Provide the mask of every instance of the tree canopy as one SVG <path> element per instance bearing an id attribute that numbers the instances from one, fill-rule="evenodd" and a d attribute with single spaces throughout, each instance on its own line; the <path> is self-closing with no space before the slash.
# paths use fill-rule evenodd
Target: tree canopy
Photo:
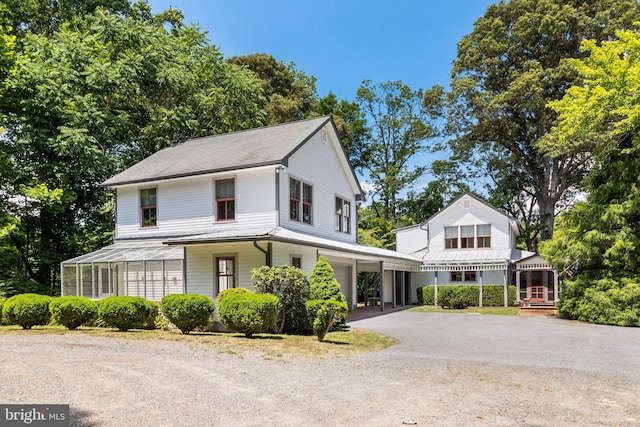
<path id="1" fill-rule="evenodd" d="M 559 114 L 559 122 L 542 146 L 551 155 L 557 157 L 580 151 L 589 151 L 593 156 L 593 165 L 585 181 L 587 199 L 560 216 L 554 238 L 541 246 L 542 253 L 556 265 L 558 269 L 572 272 L 575 276 L 565 281 L 560 311 L 566 317 L 600 323 L 610 323 L 622 325 L 640 325 L 640 194 L 640 32 L 628 30 L 617 32 L 618 40 L 598 44 L 594 41 L 585 41 L 581 47 L 589 54 L 584 61 L 571 61 L 584 80 L 584 85 L 571 87 L 563 99 L 550 104 Z"/>
<path id="2" fill-rule="evenodd" d="M 379 216 L 395 225 L 398 219 L 398 200 L 400 193 L 416 181 L 427 169 L 427 165 L 410 163 L 417 154 L 427 151 L 426 142 L 437 135 L 439 130 L 435 123 L 444 88 L 436 87 L 426 91 L 421 89 L 414 91 L 408 86 L 399 81 L 376 84 L 366 79 L 358 90 L 356 100 L 370 123 L 367 127 L 366 137 L 362 141 L 359 149 L 361 168 L 369 177 L 373 186 L 373 195 L 380 198 L 382 211 Z"/>
<path id="3" fill-rule="evenodd" d="M 173 142 L 193 137 L 253 127 L 261 123 L 264 115 L 257 102 L 261 88 L 258 80 L 246 70 L 225 61 L 216 47 L 208 43 L 205 34 L 195 27 L 182 25 L 180 13 L 171 10 L 152 16 L 145 4 L 136 5 L 139 12 L 135 17 L 113 13 L 98 7 L 94 13 L 62 22 L 54 30 L 40 34 L 26 31 L 14 53 L 6 42 L 1 65 L 6 89 L 0 101 L 4 133 L 0 142 L 2 182 L 0 192 L 8 224 L 3 224 L 3 250 L 10 259 L 20 261 L 3 270 L 0 282 L 12 289 L 23 289 L 34 281 L 50 292 L 56 288 L 59 262 L 108 243 L 113 229 L 113 202 L 109 192 L 97 186 L 110 176 Z M 7 72 L 12 62 L 19 65 Z"/>
<path id="4" fill-rule="evenodd" d="M 520 228 L 529 249 L 535 250 L 538 240 L 551 239 L 555 212 L 571 201 L 589 167 L 588 153 L 574 152 L 552 157 L 539 149 L 537 143 L 549 133 L 556 120 L 556 113 L 547 106 L 548 102 L 561 99 L 568 88 L 580 83 L 580 77 L 568 58 L 583 58 L 585 54 L 579 47 L 583 39 L 592 39 L 598 42 L 612 38 L 617 30 L 631 27 L 632 23 L 640 18 L 640 4 L 634 0 L 511 0 L 490 6 L 482 17 L 476 21 L 473 31 L 460 41 L 452 72 L 452 90 L 448 99 L 450 143 L 445 146 L 451 151 L 450 160 L 435 166 L 441 171 L 465 176 L 469 179 L 484 179 L 492 203 L 506 210 L 520 220 Z"/>

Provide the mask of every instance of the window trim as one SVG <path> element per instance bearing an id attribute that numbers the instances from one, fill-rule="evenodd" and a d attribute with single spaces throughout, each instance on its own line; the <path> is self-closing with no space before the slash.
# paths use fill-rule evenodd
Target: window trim
<path id="1" fill-rule="evenodd" d="M 334 228 L 336 232 L 347 234 L 351 234 L 351 218 L 352 220 L 351 209 L 352 203 L 350 199 L 345 198 L 335 194 L 334 213 Z M 348 204 L 348 215 L 344 215 L 345 204 Z M 340 208 L 338 211 L 338 202 L 340 202 Z"/>
<path id="2" fill-rule="evenodd" d="M 213 254 L 214 280 L 214 288 L 215 296 L 216 298 L 221 291 L 220 288 L 220 277 L 232 277 L 233 281 L 232 288 L 236 288 L 238 285 L 238 258 L 237 254 Z M 233 270 L 231 275 L 220 275 L 219 264 L 219 259 L 229 259 L 233 260 Z M 232 289 L 227 287 L 226 289 Z"/>
<path id="3" fill-rule="evenodd" d="M 237 190 L 236 179 L 235 175 L 230 177 L 214 178 L 213 186 L 214 194 L 215 222 L 232 222 L 236 221 L 237 207 Z M 218 198 L 217 185 L 217 181 L 226 181 L 229 180 L 233 180 L 233 198 Z M 220 219 L 219 212 L 219 202 L 229 203 L 227 202 L 232 201 L 234 202 L 233 211 L 233 218 L 228 218 Z M 225 208 L 225 212 L 227 211 Z"/>
<path id="4" fill-rule="evenodd" d="M 139 211 L 138 209 L 139 217 L 139 227 L 143 229 L 149 229 L 158 227 L 158 189 L 156 185 L 152 187 L 144 187 L 138 188 L 138 201 Z M 154 190 L 155 196 L 155 205 L 143 206 L 142 203 L 142 191 Z M 146 225 L 144 223 L 145 218 L 144 211 L 154 209 L 155 211 L 155 220 L 154 224 Z"/>
<path id="5" fill-rule="evenodd" d="M 450 283 L 477 283 L 477 279 L 478 275 L 476 270 L 457 270 L 455 271 L 450 271 Z M 473 274 L 473 279 L 467 280 L 467 276 L 469 273 L 469 275 Z M 460 280 L 458 280 L 454 279 L 454 275 L 460 275 Z"/>
<path id="6" fill-rule="evenodd" d="M 289 220 L 309 225 L 313 225 L 313 185 L 294 176 L 289 176 Z M 294 181 L 298 196 L 297 198 L 292 196 L 291 192 L 292 186 L 292 181 Z M 305 186 L 310 189 L 309 200 L 306 199 L 304 194 Z M 296 206 L 296 215 L 292 217 L 292 205 L 294 202 Z M 309 217 L 307 221 L 304 214 L 306 208 L 309 212 Z"/>
<path id="7" fill-rule="evenodd" d="M 302 255 L 296 254 L 290 254 L 290 263 L 289 265 L 293 267 L 297 267 L 296 266 L 294 263 L 294 259 L 298 259 L 299 260 L 299 264 L 298 268 L 302 269 L 302 262 L 303 258 Z"/>
<path id="8" fill-rule="evenodd" d="M 476 247 L 479 249 L 489 249 L 491 248 L 492 236 L 492 228 L 491 224 L 477 224 L 476 227 L 476 243 L 477 241 Z M 480 235 L 478 230 L 480 226 L 485 226 L 489 227 L 489 234 L 487 235 Z M 488 239 L 488 245 L 484 246 L 480 246 L 480 239 L 481 239 L 485 240 L 483 239 Z"/>
<path id="9" fill-rule="evenodd" d="M 492 224 L 483 223 L 485 224 L 476 224 L 454 225 L 444 226 L 443 230 L 444 234 L 444 250 L 466 250 L 489 249 L 491 248 L 492 234 Z M 473 227 L 473 236 L 463 236 L 462 227 Z M 480 226 L 485 226 L 489 227 L 489 235 L 479 235 L 478 230 Z M 456 229 L 456 236 L 451 237 L 447 237 L 447 229 Z M 480 246 L 481 238 L 484 244 L 485 239 L 488 239 L 488 246 Z"/>

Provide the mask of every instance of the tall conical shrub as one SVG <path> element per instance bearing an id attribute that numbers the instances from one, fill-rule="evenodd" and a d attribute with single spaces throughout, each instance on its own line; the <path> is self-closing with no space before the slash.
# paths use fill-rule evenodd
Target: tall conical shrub
<path id="1" fill-rule="evenodd" d="M 346 302 L 346 296 L 341 292 L 340 283 L 336 280 L 334 271 L 326 257 L 321 256 L 314 267 L 309 279 L 311 290 L 310 300 L 334 300 L 342 302 Z"/>

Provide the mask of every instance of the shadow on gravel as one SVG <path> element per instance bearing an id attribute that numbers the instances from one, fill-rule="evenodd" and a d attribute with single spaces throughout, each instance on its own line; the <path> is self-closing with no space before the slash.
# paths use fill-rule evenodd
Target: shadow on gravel
<path id="1" fill-rule="evenodd" d="M 100 425 L 95 422 L 90 420 L 93 416 L 92 412 L 76 408 L 70 407 L 69 411 L 70 411 L 69 417 L 70 419 L 70 427 L 97 427 Z"/>

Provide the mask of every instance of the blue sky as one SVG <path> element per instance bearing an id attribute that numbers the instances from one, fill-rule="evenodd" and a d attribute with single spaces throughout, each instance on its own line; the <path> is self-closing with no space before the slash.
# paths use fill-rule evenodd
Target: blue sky
<path id="1" fill-rule="evenodd" d="M 456 56 L 458 40 L 472 31 L 474 22 L 484 14 L 488 6 L 500 0 L 398 0 L 392 1 L 370 0 L 324 0 L 320 1 L 296 0 L 147 0 L 153 12 L 158 13 L 172 6 L 184 12 L 185 22 L 198 24 L 226 57 L 256 53 L 266 53 L 285 63 L 294 62 L 297 69 L 317 78 L 316 86 L 318 95 L 322 97 L 333 91 L 339 99 L 354 101 L 357 90 L 365 78 L 377 83 L 400 80 L 414 90 L 427 89 L 436 84 L 448 87 L 452 63 Z M 447 155 L 420 154 L 410 164 L 428 164 L 436 158 Z M 417 191 L 426 186 L 432 177 L 426 173 L 412 188 Z M 468 183 L 477 191 L 481 192 L 478 183 Z M 368 176 L 359 174 L 361 180 L 366 181 Z"/>
<path id="2" fill-rule="evenodd" d="M 226 57 L 256 53 L 267 53 L 286 63 L 293 61 L 298 69 L 317 78 L 317 90 L 320 97 L 332 92 L 340 99 L 354 100 L 356 91 L 365 78 L 377 83 L 400 80 L 414 89 L 426 89 L 436 84 L 445 86 L 449 83 L 451 65 L 456 55 L 456 44 L 466 34 L 470 33 L 476 19 L 483 15 L 488 6 L 499 0 L 397 0 L 393 1 L 335 0 L 312 1 L 296 0 L 148 0 L 154 14 L 172 6 L 184 12 L 186 22 L 198 24 Z"/>

